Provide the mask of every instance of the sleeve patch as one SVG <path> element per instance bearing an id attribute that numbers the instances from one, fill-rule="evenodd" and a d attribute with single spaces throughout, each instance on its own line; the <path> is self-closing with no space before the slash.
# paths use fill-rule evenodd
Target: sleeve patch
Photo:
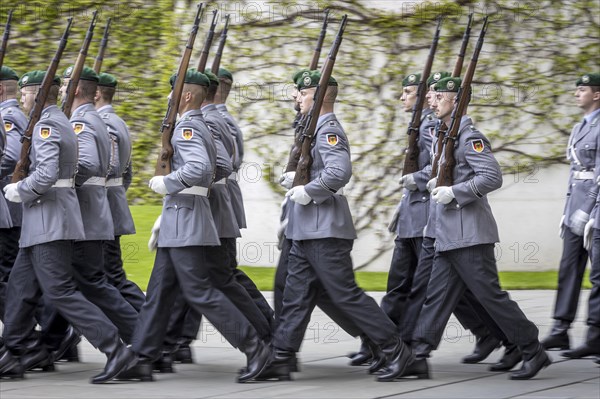
<path id="1" fill-rule="evenodd" d="M 328 134 L 326 135 L 327 141 L 327 143 L 332 146 L 333 146 L 337 145 L 338 141 L 338 135 L 336 134 Z"/>
<path id="2" fill-rule="evenodd" d="M 11 131 L 14 127 L 14 123 L 13 123 L 9 121 L 4 121 L 4 127 L 6 132 L 7 132 Z"/>
<path id="3" fill-rule="evenodd" d="M 188 140 L 192 139 L 194 132 L 192 128 L 183 128 L 182 131 L 182 135 L 183 139 Z"/>
<path id="4" fill-rule="evenodd" d="M 77 122 L 72 124 L 73 128 L 73 129 L 76 135 L 77 135 L 82 132 L 85 128 L 85 124 L 83 123 Z"/>
<path id="5" fill-rule="evenodd" d="M 471 143 L 472 147 L 475 152 L 479 153 L 483 152 L 484 148 L 484 143 L 482 139 L 475 139 L 477 140 L 472 140 Z"/>
<path id="6" fill-rule="evenodd" d="M 45 140 L 51 136 L 51 127 L 41 127 L 40 130 L 40 137 Z"/>

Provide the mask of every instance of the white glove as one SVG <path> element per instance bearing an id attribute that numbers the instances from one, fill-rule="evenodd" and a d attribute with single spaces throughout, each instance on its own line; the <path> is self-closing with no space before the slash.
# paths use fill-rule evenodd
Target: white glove
<path id="1" fill-rule="evenodd" d="M 286 193 L 286 197 L 290 197 L 291 200 L 301 205 L 306 205 L 310 203 L 312 199 L 308 194 L 305 189 L 304 185 L 299 185 L 291 189 Z"/>
<path id="2" fill-rule="evenodd" d="M 445 204 L 449 204 L 455 197 L 451 187 L 445 186 L 441 186 L 443 187 L 438 187 L 433 190 L 432 193 L 432 199 L 433 199 L 438 203 Z"/>
<path id="3" fill-rule="evenodd" d="M 168 192 L 166 186 L 164 182 L 164 176 L 155 176 L 150 179 L 149 183 L 149 187 L 155 192 L 159 194 L 166 195 Z"/>
<path id="4" fill-rule="evenodd" d="M 569 222 L 571 231 L 575 234 L 579 236 L 583 236 L 586 223 L 590 220 L 590 215 L 581 209 L 577 209 L 571 216 Z"/>
<path id="5" fill-rule="evenodd" d="M 431 193 L 436 187 L 437 185 L 437 177 L 433 177 L 435 178 L 430 179 L 426 185 L 427 190 Z"/>
<path id="6" fill-rule="evenodd" d="M 157 247 L 158 238 L 160 229 L 161 218 L 162 214 L 160 215 L 159 215 L 154 224 L 151 231 L 151 236 L 148 242 L 148 247 L 149 251 L 154 251 Z"/>
<path id="7" fill-rule="evenodd" d="M 18 191 L 18 183 L 9 183 L 4 187 L 5 197 L 9 201 L 17 203 L 21 203 L 22 201 L 20 197 L 20 195 Z"/>
<path id="8" fill-rule="evenodd" d="M 564 238 L 564 225 L 565 215 L 562 215 L 561 220 L 560 218 L 559 229 L 559 236 L 560 238 Z"/>
<path id="9" fill-rule="evenodd" d="M 290 171 L 292 172 L 284 172 L 280 177 L 279 181 L 280 185 L 288 190 L 292 188 L 292 187 L 296 172 L 294 171 Z"/>
<path id="10" fill-rule="evenodd" d="M 415 182 L 415 180 L 413 174 L 409 174 L 402 176 L 399 181 L 399 186 L 407 189 L 411 191 L 415 191 L 418 188 Z"/>
<path id="11" fill-rule="evenodd" d="M 584 248 L 589 251 L 591 250 L 592 246 L 592 236 L 593 230 L 592 230 L 594 223 L 595 219 L 590 219 L 586 224 L 584 230 Z"/>

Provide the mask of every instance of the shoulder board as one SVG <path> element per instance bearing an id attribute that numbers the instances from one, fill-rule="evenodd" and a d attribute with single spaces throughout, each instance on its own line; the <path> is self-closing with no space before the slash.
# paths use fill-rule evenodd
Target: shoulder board
<path id="1" fill-rule="evenodd" d="M 12 107 L 8 107 L 10 108 L 7 108 L 6 113 L 7 115 L 11 115 L 13 114 L 13 110 Z"/>
<path id="2" fill-rule="evenodd" d="M 336 127 L 337 125 L 336 121 L 332 121 L 334 120 L 328 122 L 328 126 L 332 127 Z"/>
<path id="3" fill-rule="evenodd" d="M 50 114 L 49 112 L 45 112 L 42 116 L 41 119 L 44 119 L 49 118 Z"/>
<path id="4" fill-rule="evenodd" d="M 85 115 L 85 111 L 83 110 L 81 111 L 79 111 L 77 115 L 79 116 L 83 116 Z"/>
<path id="5" fill-rule="evenodd" d="M 104 119 L 109 119 L 110 116 L 109 113 L 104 113 L 100 116 Z"/>
<path id="6" fill-rule="evenodd" d="M 430 115 L 427 115 L 427 120 L 432 121 L 433 121 L 434 118 L 433 118 L 432 114 L 428 114 Z"/>

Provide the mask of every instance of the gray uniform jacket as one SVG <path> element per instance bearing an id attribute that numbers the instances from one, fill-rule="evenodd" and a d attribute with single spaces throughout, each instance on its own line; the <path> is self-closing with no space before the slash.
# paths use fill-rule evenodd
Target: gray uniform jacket
<path id="1" fill-rule="evenodd" d="M 114 240 L 114 226 L 107 196 L 107 190 L 103 182 L 108 173 L 111 150 L 111 141 L 105 124 L 92 103 L 88 103 L 80 106 L 74 110 L 70 120 L 78 139 L 79 151 L 78 169 L 76 177 L 77 194 L 79 201 L 85 232 L 85 241 L 100 240 Z"/>
<path id="2" fill-rule="evenodd" d="M 192 110 L 183 114 L 176 124 L 171 142 L 174 152 L 171 164 L 171 173 L 165 176 L 164 180 L 168 193 L 164 200 L 158 243 L 158 247 L 212 246 L 221 245 L 210 209 L 209 201 L 206 196 L 178 193 L 185 189 L 197 186 L 208 188 L 213 179 L 216 162 L 216 151 L 211 134 L 204 120 L 201 110 Z"/>
<path id="3" fill-rule="evenodd" d="M 135 234 L 135 227 L 126 196 L 126 191 L 131 181 L 132 176 L 131 159 L 132 146 L 127 125 L 115 112 L 112 105 L 107 105 L 97 110 L 107 127 L 112 146 L 110 164 L 108 172 L 107 196 L 114 226 L 114 232 L 115 236 Z M 123 182 L 115 186 L 111 185 L 111 181 L 121 178 Z"/>
<path id="4" fill-rule="evenodd" d="M 352 176 L 351 154 L 348 140 L 343 129 L 332 112 L 319 118 L 311 152 L 313 159 L 310 176 L 311 180 L 305 187 L 306 191 L 313 201 L 306 205 L 292 203 L 288 212 L 289 221 L 284 234 L 288 239 L 297 240 L 304 240 L 326 238 L 354 239 L 357 237 L 347 199 L 342 195 L 335 193 L 346 185 Z"/>
<path id="5" fill-rule="evenodd" d="M 482 133 L 477 130 L 468 116 L 463 116 L 459 130 L 459 136 L 456 141 L 454 153 L 456 164 L 453 173 L 453 183 L 452 190 L 456 198 L 446 205 L 442 204 L 437 204 L 436 227 L 436 240 L 435 245 L 436 251 L 444 251 L 484 244 L 497 243 L 499 239 L 497 226 L 487 199 L 487 194 L 502 186 L 502 175 L 500 167 L 492 153 L 489 141 Z"/>
<path id="6" fill-rule="evenodd" d="M 20 248 L 60 240 L 80 240 L 85 237 L 80 208 L 75 189 L 71 187 L 52 187 L 60 179 L 73 179 L 77 168 L 77 139 L 67 118 L 57 106 L 53 105 L 44 109 L 40 120 L 36 125 L 33 132 L 30 156 L 31 165 L 28 176 L 18 186 L 19 193 L 23 203 L 23 221 L 20 239 Z"/>
<path id="7" fill-rule="evenodd" d="M 232 160 L 235 156 L 235 149 L 234 142 L 227 125 L 213 103 L 202 107 L 203 116 L 213 136 L 216 149 L 216 160 L 217 172 L 211 188 L 209 199 L 212 214 L 219 238 L 236 238 L 241 236 L 239 228 L 233 208 L 229 190 L 227 186 L 230 179 L 226 178 L 233 172 Z"/>
<path id="8" fill-rule="evenodd" d="M 396 232 L 399 238 L 403 238 L 422 237 L 424 228 L 427 222 L 429 210 L 430 193 L 427 191 L 426 185 L 430 178 L 431 170 L 431 149 L 433 137 L 433 130 L 437 121 L 433 115 L 433 111 L 428 108 L 423 110 L 418 142 L 419 151 L 418 166 L 419 170 L 413 174 L 417 186 L 417 190 L 412 191 L 405 189 L 399 205 L 400 208 Z"/>
<path id="9" fill-rule="evenodd" d="M 4 192 L 0 192 L 0 196 L 3 198 L 0 198 L 0 228 L 9 228 L 13 227 L 10 212 L 7 203 L 8 202 L 4 196 Z M 4 157 L 4 153 L 6 146 L 6 134 L 3 126 L 0 126 L 0 162 Z"/>
<path id="10" fill-rule="evenodd" d="M 234 139 L 234 144 L 236 151 L 236 155 L 233 160 L 233 169 L 236 175 L 238 174 L 242 163 L 244 154 L 243 139 L 243 135 L 239 126 L 229 112 L 225 104 L 219 104 L 215 106 L 227 124 L 230 132 Z M 227 185 L 230 192 L 232 204 L 235 213 L 239 228 L 241 229 L 247 227 L 242 195 L 238 180 L 239 176 L 235 178 L 231 178 Z"/>
<path id="11" fill-rule="evenodd" d="M 596 166 L 597 153 L 600 149 L 598 146 L 598 136 L 600 133 L 600 112 L 596 112 L 595 115 L 591 115 L 591 120 L 581 127 L 581 123 L 576 124 L 571 133 L 567 150 L 567 159 L 571 162 L 570 169 L 569 183 L 564 211 L 565 218 L 564 223 L 567 227 L 570 227 L 570 218 L 574 212 L 579 209 L 590 214 L 596 202 L 599 187 L 593 177 Z"/>
<path id="12" fill-rule="evenodd" d="M 13 172 L 16 165 L 20 158 L 22 144 L 20 140 L 27 127 L 28 119 L 21 110 L 16 99 L 11 99 L 0 103 L 0 112 L 6 133 L 6 149 L 1 164 L 1 172 L 0 189 L 2 189 L 11 182 Z M 22 204 L 7 201 L 8 208 L 10 212 L 13 226 L 21 226 L 22 212 Z"/>

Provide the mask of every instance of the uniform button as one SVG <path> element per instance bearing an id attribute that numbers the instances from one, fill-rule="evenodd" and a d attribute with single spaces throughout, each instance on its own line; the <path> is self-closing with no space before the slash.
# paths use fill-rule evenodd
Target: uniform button
<path id="1" fill-rule="evenodd" d="M 424 196 L 423 195 L 422 200 L 426 200 L 427 198 L 428 197 Z"/>
<path id="2" fill-rule="evenodd" d="M 458 204 L 457 203 L 456 208 L 460 208 L 460 205 Z"/>
<path id="3" fill-rule="evenodd" d="M 175 205 L 174 208 L 177 209 L 178 209 L 178 205 Z"/>
<path id="4" fill-rule="evenodd" d="M 35 202 L 39 204 L 40 202 L 41 204 L 41 200 L 39 199 Z"/>

